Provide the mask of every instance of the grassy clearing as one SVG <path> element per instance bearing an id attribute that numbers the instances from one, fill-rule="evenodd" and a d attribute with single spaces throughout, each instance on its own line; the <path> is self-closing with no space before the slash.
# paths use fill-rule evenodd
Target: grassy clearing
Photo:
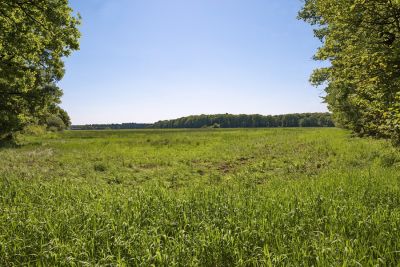
<path id="1" fill-rule="evenodd" d="M 130 131 L 70 132 L 38 138 L 27 138 L 24 146 L 14 149 L 0 149 L 0 265 L 144 265 L 185 266 L 280 265 L 303 266 L 318 265 L 371 266 L 375 265 L 394 266 L 400 263 L 400 154 L 385 141 L 351 138 L 348 132 L 337 129 L 241 129 L 237 130 L 147 130 Z"/>

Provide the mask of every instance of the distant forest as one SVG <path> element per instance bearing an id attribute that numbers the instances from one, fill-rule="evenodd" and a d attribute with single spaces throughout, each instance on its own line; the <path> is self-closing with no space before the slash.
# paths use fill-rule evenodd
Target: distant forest
<path id="1" fill-rule="evenodd" d="M 159 121 L 153 124 L 134 123 L 110 124 L 72 125 L 71 130 L 93 130 L 116 129 L 134 129 L 157 128 L 262 128 L 285 127 L 333 127 L 335 126 L 330 113 L 303 113 L 301 114 L 269 115 L 267 116 L 255 114 L 256 115 L 240 115 L 226 114 L 204 115 L 197 115 L 184 117 L 172 120 Z"/>
<path id="2" fill-rule="evenodd" d="M 330 113 L 304 113 L 302 114 L 296 114 L 274 115 L 265 116 L 256 114 L 257 115 L 243 115 L 245 114 L 237 115 L 227 114 L 205 115 L 190 116 L 177 119 L 156 122 L 153 126 L 155 128 L 200 128 L 204 127 L 225 128 L 253 128 L 264 127 L 268 128 L 273 127 L 333 127 L 335 126 L 332 120 Z"/>
<path id="3" fill-rule="evenodd" d="M 121 124 L 97 124 L 77 125 L 73 125 L 69 128 L 72 130 L 98 130 L 117 129 L 141 129 L 148 128 L 152 126 L 152 124 L 138 123 L 123 123 Z"/>

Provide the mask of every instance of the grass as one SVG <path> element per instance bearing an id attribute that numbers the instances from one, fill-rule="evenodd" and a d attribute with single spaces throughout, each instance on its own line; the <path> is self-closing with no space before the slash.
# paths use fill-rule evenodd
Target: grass
<path id="1" fill-rule="evenodd" d="M 125 266 L 335 266 L 395 266 L 400 264 L 400 153 L 386 141 L 352 138 L 347 131 L 336 129 L 253 129 L 219 130 L 194 130 L 80 131 L 48 135 L 44 137 L 27 137 L 20 148 L 0 148 L 0 266 L 20 265 L 43 266 L 55 265 L 70 266 L 114 265 Z"/>

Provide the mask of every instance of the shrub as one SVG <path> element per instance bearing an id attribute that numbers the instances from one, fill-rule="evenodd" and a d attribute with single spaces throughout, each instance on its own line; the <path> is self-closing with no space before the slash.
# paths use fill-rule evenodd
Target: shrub
<path id="1" fill-rule="evenodd" d="M 66 129 L 66 127 L 62 119 L 57 116 L 56 116 L 53 115 L 48 118 L 46 123 L 47 125 L 47 129 L 51 131 L 61 131 L 65 129 Z"/>
<path id="2" fill-rule="evenodd" d="M 23 131 L 23 134 L 35 136 L 40 136 L 45 134 L 46 132 L 46 128 L 44 126 L 40 125 L 36 125 L 32 124 L 25 127 Z"/>

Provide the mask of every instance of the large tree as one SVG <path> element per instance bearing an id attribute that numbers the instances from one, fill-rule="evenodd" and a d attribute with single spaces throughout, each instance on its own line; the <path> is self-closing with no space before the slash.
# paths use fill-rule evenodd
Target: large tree
<path id="1" fill-rule="evenodd" d="M 64 69 L 63 58 L 70 55 L 71 51 L 79 49 L 79 41 L 80 34 L 78 28 L 80 21 L 79 15 L 75 15 L 70 7 L 67 0 L 1 0 L 0 5 L 0 138 L 10 136 L 13 132 L 21 130 L 27 123 L 36 123 L 45 118 L 53 107 L 60 102 L 62 91 L 55 85 L 64 76 Z"/>
<path id="2" fill-rule="evenodd" d="M 391 138 L 398 143 L 400 138 L 400 6 L 397 0 L 305 0 L 304 6 L 298 16 L 315 27 L 315 36 L 321 40 L 322 45 L 315 54 L 315 60 L 330 61 L 330 67 L 316 69 L 311 78 L 313 85 L 326 85 L 326 101 L 337 122 L 361 135 L 368 135 Z"/>

